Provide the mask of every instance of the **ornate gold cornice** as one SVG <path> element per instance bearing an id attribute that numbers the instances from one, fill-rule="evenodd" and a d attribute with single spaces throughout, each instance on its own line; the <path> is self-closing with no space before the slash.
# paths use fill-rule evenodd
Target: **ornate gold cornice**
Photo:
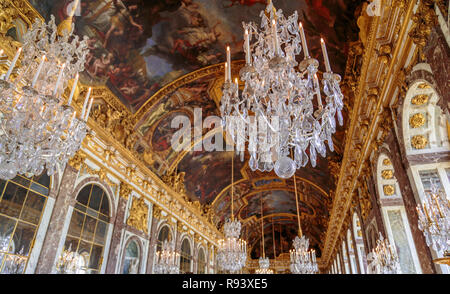
<path id="1" fill-rule="evenodd" d="M 355 105 L 351 117 L 351 122 L 347 134 L 344 156 L 336 191 L 324 248 L 323 261 L 328 267 L 333 249 L 336 245 L 337 238 L 343 228 L 345 213 L 351 206 L 351 197 L 357 181 L 359 172 L 368 154 L 379 147 L 392 125 L 392 120 L 379 124 L 382 120 L 391 118 L 389 110 L 384 106 L 388 104 L 386 97 L 392 97 L 393 87 L 388 88 L 389 80 L 395 77 L 398 71 L 406 61 L 408 52 L 411 48 L 411 43 L 407 35 L 407 29 L 410 23 L 414 5 L 414 1 L 408 1 L 408 6 L 404 8 L 382 9 L 382 16 L 374 18 L 371 24 L 362 64 L 362 68 L 358 86 L 355 95 Z M 361 134 L 359 126 L 361 121 L 358 117 L 366 111 L 361 109 L 362 101 L 367 81 L 369 65 L 374 70 L 384 73 L 376 80 L 379 90 L 373 107 L 368 117 L 374 116 L 367 124 L 367 132 Z M 399 34 L 392 34 L 394 39 L 391 43 L 394 49 L 389 62 L 384 64 L 380 59 L 373 59 L 377 42 L 382 44 L 387 41 L 378 38 L 377 34 L 381 25 L 385 26 L 388 19 L 395 19 L 398 23 L 388 27 L 392 30 L 399 30 Z M 355 160 L 355 145 L 361 144 L 359 158 Z M 382 138 L 378 139 L 376 137 L 381 130 Z M 378 70 L 374 66 L 374 62 L 379 67 L 385 67 Z M 365 201 L 361 201 L 362 211 Z M 395 18 L 389 15 L 397 13 Z M 365 104 L 363 108 L 368 108 Z"/>

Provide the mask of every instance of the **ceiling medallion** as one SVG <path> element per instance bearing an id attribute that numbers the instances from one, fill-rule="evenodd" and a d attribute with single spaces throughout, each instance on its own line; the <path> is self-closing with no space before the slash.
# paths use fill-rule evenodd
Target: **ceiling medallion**
<path id="1" fill-rule="evenodd" d="M 427 146 L 428 142 L 428 140 L 422 135 L 416 135 L 411 138 L 411 142 L 412 146 L 416 149 L 423 149 Z"/>
<path id="2" fill-rule="evenodd" d="M 303 167 L 310 161 L 312 166 L 316 167 L 317 153 L 324 157 L 326 156 L 326 140 L 330 151 L 334 151 L 332 136 L 336 131 L 336 115 L 340 125 L 343 125 L 343 95 L 339 86 L 341 79 L 339 75 L 332 72 L 324 40 L 321 41 L 326 71 L 322 77 L 322 88 L 319 82 L 318 71 L 319 61 L 310 57 L 302 24 L 298 22 L 297 11 L 287 19 L 281 10 L 276 10 L 270 0 L 265 10 L 261 12 L 261 27 L 254 23 L 243 23 L 244 31 L 244 50 L 246 57 L 246 65 L 240 70 L 240 79 L 246 84 L 240 94 L 237 78 L 233 83 L 231 79 L 231 67 L 230 48 L 227 46 L 227 62 L 225 66 L 225 80 L 220 108 L 223 125 L 235 143 L 237 151 L 243 161 L 246 142 L 250 154 L 249 165 L 252 171 L 273 171 L 281 178 L 290 178 L 298 168 Z M 295 58 L 303 51 L 304 59 L 299 64 Z M 289 158 L 290 149 L 294 151 L 293 159 Z M 254 42 L 250 45 L 252 38 Z"/>
<path id="3" fill-rule="evenodd" d="M 424 115 L 421 113 L 417 113 L 410 117 L 409 123 L 412 128 L 417 128 L 421 127 L 426 124 L 426 119 Z"/>

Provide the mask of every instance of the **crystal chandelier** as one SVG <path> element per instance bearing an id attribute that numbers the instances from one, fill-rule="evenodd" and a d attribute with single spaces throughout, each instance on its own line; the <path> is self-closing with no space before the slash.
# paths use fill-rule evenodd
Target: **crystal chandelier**
<path id="1" fill-rule="evenodd" d="M 388 240 L 383 238 L 380 232 L 376 248 L 374 249 L 368 254 L 367 259 L 371 261 L 368 267 L 368 271 L 373 274 L 401 274 L 401 270 L 400 266 L 399 259 L 395 246 L 391 245 Z"/>
<path id="2" fill-rule="evenodd" d="M 296 177 L 294 173 L 294 180 L 295 194 L 297 209 L 298 224 L 299 232 L 299 236 L 296 236 L 293 242 L 294 248 L 290 250 L 290 259 L 291 263 L 290 267 L 291 273 L 296 274 L 314 274 L 318 272 L 318 268 L 315 251 L 314 249 L 309 250 L 309 239 L 304 235 L 302 233 L 300 221 L 300 215 L 298 202 L 296 182 Z"/>
<path id="3" fill-rule="evenodd" d="M 260 200 L 261 206 L 261 224 L 262 244 L 262 250 L 263 256 L 259 258 L 259 268 L 254 272 L 257 274 L 273 274 L 273 270 L 269 269 L 270 265 L 270 259 L 265 257 L 265 249 L 263 223 L 263 217 L 264 219 L 263 212 L 263 202 L 262 193 L 261 195 L 261 202 Z"/>
<path id="4" fill-rule="evenodd" d="M 175 252 L 174 246 L 169 243 L 169 241 L 165 240 L 162 245 L 161 251 L 158 251 L 156 256 L 155 273 L 160 274 L 179 274 L 179 267 L 177 266 L 177 262 L 181 254 Z"/>
<path id="5" fill-rule="evenodd" d="M 56 171 L 58 164 L 65 164 L 75 153 L 79 149 L 87 131 L 86 123 L 92 104 L 92 98 L 88 106 L 90 91 L 89 89 L 82 112 L 78 117 L 71 104 L 78 79 L 78 73 L 84 70 L 84 66 L 88 50 L 86 37 L 82 40 L 73 35 L 73 27 L 69 30 L 61 26 L 56 27 L 54 15 L 47 25 L 38 19 L 24 36 L 23 47 L 19 48 L 11 63 L 8 71 L 0 80 L 0 178 L 6 180 L 14 178 L 18 173 L 29 176 L 41 174 L 45 168 L 50 176 Z M 67 105 L 63 103 L 61 96 L 68 84 L 75 75 L 73 86 Z M 18 75 L 13 83 L 9 80 L 19 58 L 22 54 L 21 68 L 17 70 Z"/>
<path id="6" fill-rule="evenodd" d="M 281 10 L 276 11 L 270 0 L 265 10 L 261 12 L 261 30 L 253 23 L 243 23 L 245 33 L 244 49 L 246 56 L 246 66 L 241 69 L 240 78 L 245 84 L 243 91 L 239 93 L 238 81 L 231 82 L 231 67 L 230 48 L 227 46 L 227 61 L 225 65 L 225 80 L 220 108 L 223 125 L 235 143 L 243 161 L 246 142 L 250 155 L 249 165 L 252 170 L 269 171 L 274 170 L 280 178 L 290 178 L 297 168 L 304 167 L 310 159 L 313 168 L 316 164 L 318 152 L 324 158 L 326 153 L 325 140 L 330 150 L 334 151 L 332 135 L 336 130 L 335 115 L 342 126 L 343 96 L 339 86 L 340 76 L 332 72 L 328 58 L 325 42 L 321 39 L 326 71 L 322 77 L 322 88 L 320 85 L 317 73 L 319 64 L 318 60 L 310 58 L 302 24 L 299 25 L 297 12 L 286 19 Z M 300 54 L 303 46 L 304 59 L 299 64 L 295 57 Z M 291 148 L 295 155 L 293 159 L 288 157 Z M 254 43 L 250 47 L 250 40 L 255 37 Z"/>
<path id="7" fill-rule="evenodd" d="M 56 265 L 56 268 L 59 274 L 76 274 L 80 273 L 80 270 L 84 270 L 84 259 L 79 253 L 72 251 L 72 245 L 71 243 L 68 249 L 64 249 L 63 252 L 59 258 Z"/>
<path id="8" fill-rule="evenodd" d="M 434 181 L 431 181 L 431 191 L 427 193 L 422 205 L 418 204 L 417 209 L 419 217 L 418 227 L 424 234 L 426 239 L 427 245 L 432 247 L 439 255 L 445 256 L 434 261 L 437 263 L 444 263 L 449 264 L 450 258 L 450 252 L 449 248 L 450 244 L 450 202 L 442 192 Z"/>
<path id="9" fill-rule="evenodd" d="M 255 270 L 255 273 L 258 274 L 273 274 L 273 270 L 269 268 L 270 266 L 270 262 L 269 258 L 265 257 L 267 258 L 260 257 L 259 260 L 259 268 Z"/>
<path id="10" fill-rule="evenodd" d="M 218 244 L 217 263 L 223 270 L 227 270 L 234 273 L 242 269 L 245 264 L 247 257 L 247 242 L 239 238 L 241 230 L 241 224 L 238 220 L 234 220 L 234 206 L 233 202 L 234 198 L 234 153 L 232 159 L 232 165 L 231 171 L 232 175 L 231 192 L 231 220 L 227 219 L 226 223 L 224 225 L 224 231 L 225 239 L 219 239 Z"/>

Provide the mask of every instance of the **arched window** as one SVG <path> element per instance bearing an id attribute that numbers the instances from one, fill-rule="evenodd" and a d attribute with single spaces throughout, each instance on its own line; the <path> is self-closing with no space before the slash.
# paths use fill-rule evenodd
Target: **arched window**
<path id="1" fill-rule="evenodd" d="M 22 274 L 26 269 L 27 265 L 40 223 L 43 212 L 48 198 L 50 183 L 50 178 L 45 171 L 39 176 L 35 176 L 30 179 L 20 175 L 9 181 L 0 180 L 0 273 Z"/>
<path id="2" fill-rule="evenodd" d="M 337 253 L 337 259 L 336 261 L 338 268 L 339 275 L 340 274 L 344 273 L 343 272 L 341 268 L 341 262 L 340 255 L 341 254 Z"/>
<path id="3" fill-rule="evenodd" d="M 365 258 L 366 260 L 365 253 L 364 242 L 362 237 L 361 224 L 358 216 L 356 212 L 355 212 L 353 216 L 353 227 L 354 231 L 353 234 L 355 241 L 356 245 L 356 249 L 361 272 L 361 274 L 365 274 Z"/>
<path id="4" fill-rule="evenodd" d="M 158 236 L 157 248 L 156 249 L 157 252 L 162 250 L 162 245 L 164 241 L 172 242 L 172 236 L 169 227 L 166 225 L 161 228 L 159 233 Z"/>
<path id="5" fill-rule="evenodd" d="M 418 259 L 409 224 L 406 214 L 398 182 L 394 174 L 393 166 L 390 159 L 384 154 L 380 154 L 377 166 L 377 179 L 380 198 L 382 217 L 390 243 L 395 245 L 397 249 L 402 272 L 405 273 L 421 273 L 420 263 Z"/>
<path id="6" fill-rule="evenodd" d="M 76 273 L 89 273 L 91 274 L 100 273 L 104 252 L 110 217 L 109 201 L 107 195 L 102 188 L 93 184 L 89 184 L 80 191 L 77 197 L 66 238 L 64 249 L 70 249 L 81 256 L 80 266 Z"/>
<path id="7" fill-rule="evenodd" d="M 448 135 L 448 123 L 440 107 L 436 104 L 439 99 L 438 95 L 434 88 L 429 83 L 422 81 L 417 81 L 410 86 L 406 95 L 403 107 L 402 124 L 405 147 L 407 155 L 415 154 L 419 154 L 431 152 L 448 151 L 450 147 Z"/>
<path id="8" fill-rule="evenodd" d="M 122 273 L 125 274 L 137 274 L 139 273 L 140 253 L 139 247 L 136 241 L 132 240 L 132 241 L 128 243 L 127 248 L 126 246 L 124 254 L 125 253 L 124 257 Z"/>
<path id="9" fill-rule="evenodd" d="M 440 98 L 435 90 L 429 83 L 419 80 L 411 85 L 407 93 L 403 108 L 403 133 L 407 156 L 412 159 L 415 155 L 429 153 L 431 158 L 428 162 L 423 160 L 418 161 L 410 160 L 410 166 L 412 178 L 417 192 L 416 196 L 416 203 L 422 203 L 425 196 L 430 189 L 431 181 L 435 182 L 448 199 L 450 194 L 450 162 L 438 159 L 432 154 L 448 154 L 450 150 L 449 133 L 450 135 L 450 126 L 443 111 L 436 103 Z M 450 273 L 449 267 L 444 265 L 438 265 L 442 273 Z M 438 255 L 432 247 L 429 247 L 433 258 L 443 257 Z"/>
<path id="10" fill-rule="evenodd" d="M 355 251 L 354 247 L 353 242 L 351 231 L 352 230 L 348 229 L 347 234 L 347 244 L 349 251 L 349 255 L 350 261 L 349 261 L 352 273 L 355 274 L 357 273 L 357 268 L 355 254 L 354 250 Z"/>
<path id="11" fill-rule="evenodd" d="M 181 247 L 180 264 L 180 269 L 181 273 L 191 273 L 192 271 L 191 267 L 192 263 L 191 247 L 188 239 L 186 238 L 185 238 L 182 243 Z"/>
<path id="12" fill-rule="evenodd" d="M 344 239 L 341 246 L 342 248 L 342 252 L 344 264 L 345 272 L 343 273 L 348 274 L 350 274 L 351 273 L 349 267 L 346 246 L 345 247 L 345 243 Z"/>
<path id="13" fill-rule="evenodd" d="M 206 272 L 206 259 L 205 254 L 203 248 L 200 248 L 199 250 L 198 257 L 197 274 L 205 274 Z"/>

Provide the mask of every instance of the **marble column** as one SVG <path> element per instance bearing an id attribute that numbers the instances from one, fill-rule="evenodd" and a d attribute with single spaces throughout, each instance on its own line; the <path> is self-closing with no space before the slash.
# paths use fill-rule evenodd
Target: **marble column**
<path id="1" fill-rule="evenodd" d="M 394 167 L 395 172 L 395 176 L 398 182 L 400 189 L 406 213 L 420 263 L 422 268 L 422 272 L 430 274 L 432 273 L 436 273 L 436 269 L 432 261 L 432 258 L 430 250 L 426 243 L 425 237 L 422 232 L 418 227 L 418 217 L 416 209 L 417 205 L 404 163 L 407 163 L 407 159 L 401 155 L 399 145 L 393 133 L 390 133 L 386 140 L 391 152 L 391 161 Z"/>
<path id="2" fill-rule="evenodd" d="M 125 221 L 126 207 L 129 199 L 121 196 L 118 202 L 117 211 L 115 219 L 113 223 L 114 225 L 112 234 L 108 260 L 105 273 L 108 274 L 114 274 L 116 269 L 117 264 L 119 261 L 121 246 L 120 247 L 121 237 L 122 233 L 125 226 Z"/>
<path id="3" fill-rule="evenodd" d="M 73 194 L 74 185 L 78 174 L 78 170 L 68 164 L 67 164 L 63 174 L 59 188 L 56 194 L 56 201 L 50 219 L 48 228 L 45 236 L 35 272 L 37 274 L 46 274 L 51 273 L 57 257 L 56 254 L 62 235 L 64 223 L 70 206 L 75 200 L 76 195 Z"/>
<path id="4" fill-rule="evenodd" d="M 154 208 L 153 212 L 153 216 L 151 224 L 150 237 L 149 241 L 148 256 L 147 261 L 146 272 L 147 274 L 151 274 L 153 270 L 154 262 L 155 250 L 157 243 L 158 237 L 157 226 L 158 228 L 159 219 L 156 215 L 155 217 L 155 212 L 158 210 Z"/>
<path id="5" fill-rule="evenodd" d="M 353 270 L 351 264 L 352 264 L 351 262 L 350 253 L 350 249 L 348 245 L 347 238 L 345 238 L 344 242 L 346 250 L 348 263 L 349 270 L 350 274 L 353 274 Z"/>

